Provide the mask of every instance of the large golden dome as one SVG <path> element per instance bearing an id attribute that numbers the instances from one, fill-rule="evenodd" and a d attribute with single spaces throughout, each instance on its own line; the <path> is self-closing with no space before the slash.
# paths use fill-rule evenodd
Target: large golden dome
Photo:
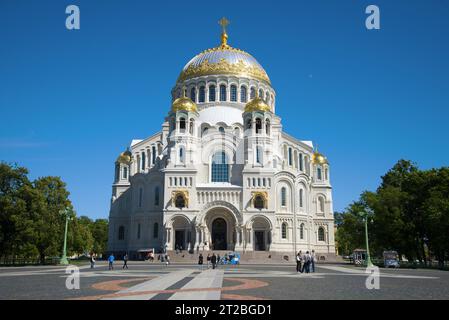
<path id="1" fill-rule="evenodd" d="M 245 107 L 244 112 L 263 111 L 271 111 L 270 107 L 267 105 L 263 99 L 257 96 L 256 97 L 247 103 Z"/>
<path id="2" fill-rule="evenodd" d="M 242 50 L 229 46 L 227 43 L 228 36 L 224 28 L 221 37 L 221 44 L 218 46 L 204 51 L 198 54 L 185 65 L 178 79 L 178 83 L 188 79 L 209 75 L 234 75 L 244 77 L 253 78 L 264 81 L 271 85 L 270 80 L 266 72 L 253 56 Z"/>
<path id="3" fill-rule="evenodd" d="M 197 112 L 197 107 L 195 103 L 189 98 L 184 96 L 185 97 L 178 98 L 173 102 L 171 110 L 172 110 L 172 112 L 182 111 Z"/>

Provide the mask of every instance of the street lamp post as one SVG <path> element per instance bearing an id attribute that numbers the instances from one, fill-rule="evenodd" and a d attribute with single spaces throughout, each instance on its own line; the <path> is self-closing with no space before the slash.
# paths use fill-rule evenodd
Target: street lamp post
<path id="1" fill-rule="evenodd" d="M 60 260 L 60 264 L 64 265 L 68 265 L 69 264 L 66 253 L 67 239 L 68 226 L 69 214 L 67 207 L 66 209 L 60 211 L 60 213 L 65 215 L 65 230 L 64 239 L 63 252 L 62 256 Z"/>
<path id="2" fill-rule="evenodd" d="M 374 266 L 374 265 L 371 260 L 369 248 L 368 231 L 368 227 L 369 213 L 365 211 L 364 210 L 361 214 L 362 218 L 363 217 L 365 224 L 365 239 L 366 243 L 367 259 L 367 267 L 371 267 Z"/>

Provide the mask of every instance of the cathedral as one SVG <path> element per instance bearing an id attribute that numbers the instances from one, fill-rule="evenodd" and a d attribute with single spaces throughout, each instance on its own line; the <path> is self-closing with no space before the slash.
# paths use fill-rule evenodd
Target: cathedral
<path id="1" fill-rule="evenodd" d="M 220 22 L 222 29 L 220 45 L 199 53 L 184 66 L 171 92 L 172 101 L 161 130 L 146 138 L 132 140 L 128 149 L 120 154 L 116 160 L 109 221 L 108 251 L 120 255 L 127 251 L 131 258 L 136 258 L 149 251 L 161 252 L 182 248 L 191 252 L 199 250 L 224 250 L 245 253 L 263 251 L 267 254 L 285 254 L 292 258 L 297 251 L 315 250 L 321 260 L 335 257 L 334 224 L 329 161 L 308 141 L 300 140 L 284 132 L 280 118 L 276 114 L 276 93 L 265 70 L 252 55 L 229 45 L 226 29 L 228 22 L 224 17 Z"/>

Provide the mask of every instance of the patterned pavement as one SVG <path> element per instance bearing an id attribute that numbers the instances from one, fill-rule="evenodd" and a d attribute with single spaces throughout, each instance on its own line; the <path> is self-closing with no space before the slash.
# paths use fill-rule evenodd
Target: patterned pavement
<path id="1" fill-rule="evenodd" d="M 119 261 L 114 270 L 107 270 L 107 266 L 101 262 L 94 270 L 87 266 L 79 266 L 80 290 L 68 290 L 65 286 L 67 275 L 64 267 L 44 267 L 0 268 L 0 299 L 62 299 L 95 300 L 222 300 L 244 299 L 248 300 L 271 299 L 353 299 L 420 298 L 419 291 L 424 299 L 449 299 L 449 293 L 445 288 L 449 287 L 449 273 L 444 271 L 416 270 L 389 270 L 381 269 L 380 277 L 381 289 L 376 291 L 366 289 L 364 285 L 367 275 L 363 269 L 344 265 L 318 265 L 315 273 L 299 274 L 294 271 L 295 267 L 288 265 L 277 266 L 273 265 L 247 265 L 223 267 L 214 270 L 205 268 L 201 270 L 195 265 L 171 265 L 167 267 L 160 264 L 151 264 L 131 261 L 129 270 L 122 270 Z M 421 291 L 414 290 L 414 287 L 419 287 Z"/>

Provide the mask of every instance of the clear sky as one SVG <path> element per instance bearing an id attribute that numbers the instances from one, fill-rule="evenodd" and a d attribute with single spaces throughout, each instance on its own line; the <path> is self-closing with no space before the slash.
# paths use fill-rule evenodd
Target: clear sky
<path id="1" fill-rule="evenodd" d="M 230 1 L 170 1 L 94 0 L 48 1 L 0 0 L 0 160 L 16 163 L 29 168 L 32 178 L 48 175 L 60 176 L 66 182 L 78 214 L 95 218 L 108 216 L 115 158 L 135 138 L 145 138 L 158 131 L 170 107 L 170 92 L 183 66 L 196 54 L 219 43 L 220 28 L 217 22 L 224 15 L 231 21 L 228 31 L 230 45 L 249 51 L 264 66 L 277 93 L 277 113 L 282 119 L 284 131 L 300 139 L 314 141 L 330 161 L 335 210 L 342 210 L 364 190 L 376 189 L 382 175 L 400 158 L 414 160 L 422 169 L 449 165 L 449 4 L 447 0 L 398 0 Z M 81 13 L 81 30 L 70 31 L 65 28 L 65 7 L 71 4 L 79 5 Z M 381 30 L 366 30 L 365 25 L 365 8 L 370 4 L 378 5 L 381 12 Z"/>

